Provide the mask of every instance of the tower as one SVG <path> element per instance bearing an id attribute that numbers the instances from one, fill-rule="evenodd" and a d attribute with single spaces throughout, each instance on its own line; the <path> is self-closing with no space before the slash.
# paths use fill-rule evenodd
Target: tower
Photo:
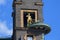
<path id="1" fill-rule="evenodd" d="M 28 39 L 33 40 L 43 40 L 44 39 L 44 35 L 50 32 L 50 27 L 46 24 L 43 23 L 43 18 L 42 11 L 42 7 L 43 5 L 42 0 L 14 0 L 13 3 L 13 14 L 12 12 L 13 20 L 13 40 L 30 40 Z"/>

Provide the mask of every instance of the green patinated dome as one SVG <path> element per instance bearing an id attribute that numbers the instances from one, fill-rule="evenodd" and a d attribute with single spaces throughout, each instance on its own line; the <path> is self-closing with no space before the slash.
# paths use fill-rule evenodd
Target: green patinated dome
<path id="1" fill-rule="evenodd" d="M 50 32 L 50 30 L 51 30 L 49 25 L 39 22 L 36 22 L 32 24 L 28 27 L 31 28 L 37 28 L 42 29 L 43 33 L 46 34 Z"/>

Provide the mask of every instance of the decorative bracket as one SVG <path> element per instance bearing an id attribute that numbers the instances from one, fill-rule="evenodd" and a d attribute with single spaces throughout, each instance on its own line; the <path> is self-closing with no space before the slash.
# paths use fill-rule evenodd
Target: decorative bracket
<path id="1" fill-rule="evenodd" d="M 35 5 L 42 6 L 43 6 L 43 3 L 39 2 L 35 2 Z"/>
<path id="2" fill-rule="evenodd" d="M 22 4 L 22 1 L 18 2 L 15 2 L 15 4 Z"/>

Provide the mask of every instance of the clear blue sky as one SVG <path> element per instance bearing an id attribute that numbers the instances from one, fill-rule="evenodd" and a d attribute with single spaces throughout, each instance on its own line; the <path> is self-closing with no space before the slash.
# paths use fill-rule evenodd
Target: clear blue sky
<path id="1" fill-rule="evenodd" d="M 43 0 L 44 6 L 43 7 L 43 11 L 44 23 L 49 24 L 51 28 L 51 32 L 49 34 L 45 35 L 45 40 L 59 40 L 60 38 L 60 0 Z M 13 25 L 12 20 L 12 16 L 11 18 L 12 10 L 12 1 L 14 0 L 0 0 L 0 38 L 4 37 L 2 38 L 7 37 L 11 37 L 12 33 L 13 26 L 12 23 Z"/>

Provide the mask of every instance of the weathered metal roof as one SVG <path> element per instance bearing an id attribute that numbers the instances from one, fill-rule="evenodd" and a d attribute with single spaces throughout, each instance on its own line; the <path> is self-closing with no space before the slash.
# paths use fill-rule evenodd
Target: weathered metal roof
<path id="1" fill-rule="evenodd" d="M 36 22 L 32 24 L 28 27 L 37 27 L 46 26 L 44 27 L 48 26 L 49 28 L 49 25 L 39 22 Z"/>
<path id="2" fill-rule="evenodd" d="M 43 33 L 46 34 L 50 32 L 51 30 L 49 25 L 39 22 L 36 22 L 32 24 L 28 27 L 31 28 L 38 28 L 42 29 Z"/>

